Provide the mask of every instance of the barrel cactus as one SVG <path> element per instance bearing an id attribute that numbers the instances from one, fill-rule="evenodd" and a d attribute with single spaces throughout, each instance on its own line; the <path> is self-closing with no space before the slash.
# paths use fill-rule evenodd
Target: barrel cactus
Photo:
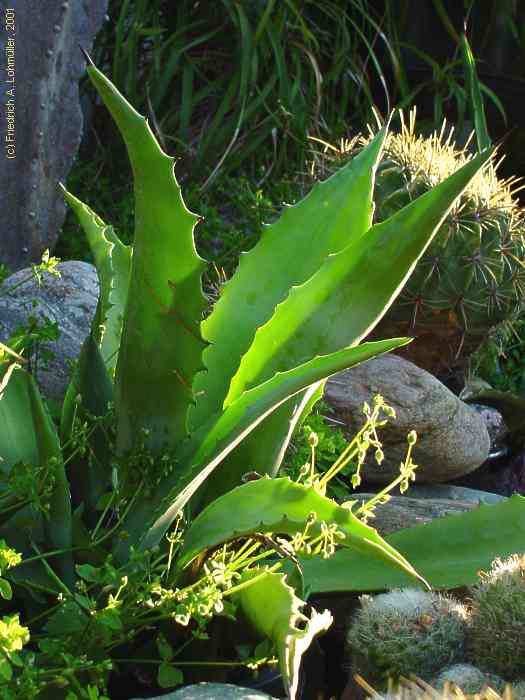
<path id="1" fill-rule="evenodd" d="M 473 588 L 471 614 L 468 638 L 468 650 L 470 658 L 479 668 L 499 675 L 506 680 L 524 679 L 525 672 L 525 554 L 516 554 L 503 561 L 495 559 L 490 571 L 482 576 L 480 583 Z"/>
<path id="2" fill-rule="evenodd" d="M 516 197 L 518 182 L 515 178 L 500 179 L 497 173 L 499 162 L 493 161 L 490 166 L 476 176 L 445 219 L 433 241 L 418 264 L 409 281 L 389 311 L 383 323 L 383 329 L 397 333 L 409 333 L 419 338 L 412 346 L 420 365 L 432 370 L 444 360 L 449 362 L 473 350 L 492 327 L 502 322 L 513 321 L 523 308 L 525 288 L 525 247 L 524 224 L 525 214 Z M 415 111 L 411 111 L 408 120 L 401 114 L 401 130 L 389 133 L 377 171 L 374 197 L 376 221 L 382 221 L 456 171 L 471 157 L 467 147 L 459 149 L 455 146 L 453 130 L 443 125 L 442 131 L 427 137 L 416 134 Z M 315 155 L 311 171 L 315 179 L 326 176 L 337 165 L 356 156 L 374 135 L 369 134 L 342 141 L 338 147 L 325 144 L 324 153 Z"/>

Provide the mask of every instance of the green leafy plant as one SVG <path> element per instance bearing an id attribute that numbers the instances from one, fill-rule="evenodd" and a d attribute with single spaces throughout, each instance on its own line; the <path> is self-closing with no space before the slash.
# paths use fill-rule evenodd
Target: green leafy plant
<path id="1" fill-rule="evenodd" d="M 85 698 L 88 683 L 101 690 L 114 664 L 160 664 L 162 682 L 176 682 L 182 664 L 166 648 L 142 657 L 131 643 L 155 623 L 166 621 L 179 644 L 188 624 L 198 638 L 213 614 L 234 613 L 224 604 L 227 597 L 273 643 L 290 698 L 295 696 L 301 655 L 314 637 L 330 624 L 328 613 L 305 615 L 296 562 L 300 554 L 310 560 L 351 549 L 370 562 L 383 562 L 384 583 L 399 570 L 419 579 L 412 565 L 346 506 L 325 497 L 328 475 L 298 483 L 277 474 L 294 428 L 320 397 L 326 376 L 407 343 L 405 338 L 366 343 L 361 342 L 390 305 L 456 199 L 490 157 L 488 151 L 467 162 L 458 172 L 381 224 L 372 225 L 372 197 L 375 173 L 387 132 L 385 127 L 359 156 L 268 227 L 257 246 L 244 257 L 209 314 L 201 283 L 205 263 L 195 252 L 193 230 L 198 218 L 185 207 L 174 173 L 174 160 L 162 151 L 148 125 L 93 64 L 87 71 L 125 140 L 134 174 L 135 232 L 133 247 L 125 246 L 97 214 L 67 191 L 65 197 L 83 225 L 99 275 L 100 297 L 95 318 L 64 401 L 58 434 L 32 377 L 2 348 L 3 372 L 11 374 L 0 403 L 0 450 L 4 483 L 0 488 L 1 536 L 24 557 L 10 575 L 14 587 L 31 593 L 42 633 L 37 650 L 46 671 L 25 663 L 20 684 L 53 685 Z M 413 476 L 410 451 L 399 482 L 405 487 Z M 279 610 L 279 624 L 269 625 L 267 610 Z M 243 483 L 243 477 L 252 470 L 263 477 Z"/>
<path id="2" fill-rule="evenodd" d="M 296 479 L 306 466 L 310 467 L 313 457 L 315 470 L 323 475 L 346 449 L 348 442 L 343 431 L 337 424 L 332 422 L 330 414 L 332 410 L 330 406 L 321 400 L 315 407 L 311 414 L 306 417 L 287 451 L 283 467 L 285 471 L 292 479 Z M 331 497 L 345 500 L 349 490 L 347 480 L 355 471 L 355 463 L 349 463 L 334 479 L 329 482 L 327 492 Z"/>
<path id="3" fill-rule="evenodd" d="M 9 340 L 9 346 L 0 342 L 0 369 L 3 369 L 0 385 L 0 397 L 12 373 L 20 364 L 24 364 L 29 372 L 36 376 L 40 364 L 45 366 L 50 358 L 51 352 L 41 344 L 58 338 L 59 332 L 57 324 L 44 317 L 39 319 L 30 315 L 26 324 L 17 328 Z M 59 259 L 50 255 L 49 250 L 45 250 L 42 255 L 41 262 L 37 264 L 33 263 L 29 274 L 18 282 L 7 287 L 2 283 L 6 280 L 0 277 L 0 297 L 11 295 L 20 287 L 33 279 L 40 287 L 45 273 L 57 277 L 61 276 L 58 267 Z"/>
<path id="4" fill-rule="evenodd" d="M 450 589 L 478 582 L 478 571 L 489 569 L 493 560 L 499 557 L 504 558 L 522 549 L 522 528 L 519 515 L 525 506 L 525 498 L 515 495 L 501 503 L 493 506 L 481 506 L 464 514 L 440 518 L 430 523 L 400 530 L 385 537 L 388 542 L 405 556 L 436 589 Z M 301 560 L 305 582 L 313 593 L 352 591 L 379 591 L 385 589 L 384 581 L 388 579 L 388 588 L 413 586 L 413 581 L 403 572 L 388 573 L 382 563 L 370 560 L 357 551 L 337 550 L 331 558 L 323 562 L 307 559 Z M 354 573 L 351 579 L 343 573 L 350 570 Z"/>

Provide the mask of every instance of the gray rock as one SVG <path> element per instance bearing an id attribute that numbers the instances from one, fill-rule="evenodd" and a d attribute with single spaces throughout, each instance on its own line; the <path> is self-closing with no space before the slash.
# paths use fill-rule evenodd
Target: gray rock
<path id="1" fill-rule="evenodd" d="M 212 683 L 203 682 L 195 685 L 187 686 L 169 694 L 150 698 L 150 700 L 275 700 L 273 697 L 261 692 L 228 684 Z M 136 697 L 134 700 L 145 700 Z"/>
<path id="2" fill-rule="evenodd" d="M 418 466 L 416 477 L 418 483 L 441 482 L 454 479 L 474 471 L 486 460 L 489 453 L 490 441 L 485 421 L 476 411 L 459 399 L 432 375 L 398 356 L 386 355 L 340 373 L 329 379 L 326 386 L 325 399 L 336 411 L 336 416 L 345 422 L 349 435 L 353 436 L 364 423 L 362 408 L 364 402 L 372 403 L 374 395 L 381 394 L 387 403 L 395 409 L 397 418 L 381 429 L 380 437 L 384 446 L 385 460 L 379 467 L 371 455 L 362 474 L 366 482 L 389 484 L 399 473 L 399 465 L 406 457 L 407 435 L 412 429 L 418 433 L 418 440 L 413 453 L 413 460 Z"/>
<path id="3" fill-rule="evenodd" d="M 398 530 L 422 524 L 427 524 L 438 518 L 468 512 L 483 504 L 492 505 L 507 499 L 497 494 L 453 485 L 435 484 L 426 485 L 412 485 L 404 495 L 392 495 L 388 502 L 376 508 L 374 520 L 369 523 L 383 535 L 389 534 Z M 371 499 L 376 494 L 359 492 L 351 495 L 362 505 Z"/>
<path id="4" fill-rule="evenodd" d="M 14 116 L 14 131 L 8 131 L 8 120 L 2 119 L 0 125 L 2 148 L 0 174 L 0 209 L 2 213 L 0 228 L 0 259 L 14 271 L 39 260 L 43 249 L 54 247 L 66 210 L 57 182 L 65 180 L 79 147 L 82 130 L 82 115 L 79 102 L 78 83 L 85 71 L 85 60 L 78 45 L 89 51 L 105 15 L 108 0 L 57 0 L 53 2 L 37 2 L 33 0 L 18 0 L 14 4 L 13 25 L 4 26 L 3 41 L 10 54 L 3 51 L 2 72 L 2 95 L 3 112 L 7 113 L 7 100 Z M 14 75 L 8 69 L 10 60 L 15 64 Z"/>
<path id="5" fill-rule="evenodd" d="M 374 518 L 370 523 L 380 534 L 384 536 L 402 529 L 429 523 L 438 518 L 465 513 L 476 508 L 480 504 L 470 501 L 454 500 L 446 498 L 421 498 L 413 497 L 413 488 L 409 488 L 408 495 L 394 496 L 385 504 L 378 506 L 374 512 Z M 359 506 L 367 502 L 376 494 L 356 493 L 352 497 L 357 499 Z"/>
<path id="6" fill-rule="evenodd" d="M 476 505 L 483 504 L 493 505 L 507 499 L 506 497 L 495 493 L 461 486 L 441 484 L 418 485 L 417 483 L 410 487 L 407 493 L 412 497 L 422 499 L 447 499 L 453 501 L 458 501 L 476 504 Z"/>
<path id="7" fill-rule="evenodd" d="M 498 448 L 508 434 L 508 428 L 505 423 L 502 415 L 496 408 L 474 403 L 468 404 L 482 416 L 486 423 L 489 436 L 491 443 L 491 451 Z"/>
<path id="8" fill-rule="evenodd" d="M 0 338 L 4 343 L 20 325 L 26 325 L 30 316 L 41 318 L 46 317 L 58 324 L 60 335 L 58 341 L 45 344 L 54 355 L 46 368 L 38 368 L 36 378 L 44 396 L 59 402 L 63 399 L 70 377 L 72 364 L 78 357 L 82 343 L 88 333 L 97 306 L 99 285 L 95 268 L 88 263 L 77 261 L 59 262 L 60 279 L 46 272 L 40 288 L 34 278 L 0 298 Z M 31 276 L 31 269 L 24 269 L 12 275 L 3 283 L 2 292 L 6 288 L 12 288 L 20 282 Z"/>

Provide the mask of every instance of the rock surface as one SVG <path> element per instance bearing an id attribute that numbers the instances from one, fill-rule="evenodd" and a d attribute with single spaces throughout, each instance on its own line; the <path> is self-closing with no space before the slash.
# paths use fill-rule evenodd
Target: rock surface
<path id="1" fill-rule="evenodd" d="M 205 682 L 181 688 L 166 695 L 158 696 L 149 699 L 151 700 L 275 700 L 273 697 L 255 690 L 243 688 L 229 684 L 211 683 Z M 136 697 L 134 700 L 145 700 Z"/>
<path id="2" fill-rule="evenodd" d="M 496 460 L 490 460 L 473 473 L 464 476 L 455 482 L 462 487 L 472 487 L 503 496 L 507 497 L 515 493 L 525 496 L 525 451 L 521 451 L 514 455 L 509 455 Z"/>
<path id="3" fill-rule="evenodd" d="M 406 495 L 392 495 L 388 503 L 377 507 L 375 511 L 375 518 L 369 523 L 383 535 L 420 524 L 427 524 L 435 519 L 450 515 L 460 514 L 472 510 L 482 504 L 492 505 L 507 499 L 503 496 L 488 492 L 452 485 L 434 484 L 420 486 L 412 485 Z M 371 499 L 376 494 L 359 492 L 352 495 L 358 500 L 360 505 Z"/>
<path id="4" fill-rule="evenodd" d="M 3 78 L 0 89 L 1 104 L 10 100 L 15 119 L 14 144 L 10 141 L 6 149 L 7 119 L 1 119 L 0 134 L 2 145 L 0 176 L 0 209 L 2 213 L 0 228 L 0 260 L 15 271 L 39 260 L 43 249 L 53 247 L 64 218 L 65 205 L 57 183 L 65 180 L 79 147 L 82 131 L 82 116 L 79 100 L 78 81 L 85 73 L 85 61 L 79 46 L 89 51 L 106 13 L 107 0 L 66 0 L 50 2 L 19 0 L 11 5 L 14 9 L 14 24 L 3 28 L 4 48 L 11 48 L 12 56 L 2 50 L 3 58 L 0 62 Z M 15 67 L 11 76 L 9 69 L 10 59 Z"/>
<path id="5" fill-rule="evenodd" d="M 505 496 L 488 491 L 449 484 L 438 484 L 418 485 L 417 483 L 411 486 L 407 494 L 410 497 L 420 499 L 445 499 L 470 503 L 476 505 L 483 504 L 492 505 L 505 500 Z"/>
<path id="6" fill-rule="evenodd" d="M 398 530 L 422 524 L 427 524 L 434 520 L 445 516 L 459 514 L 470 511 L 477 507 L 475 503 L 467 501 L 461 501 L 443 498 L 433 498 L 423 499 L 404 496 L 393 496 L 389 502 L 376 508 L 374 519 L 368 522 L 383 536 Z M 370 499 L 374 494 L 360 494 L 355 495 L 360 505 Z"/>
<path id="7" fill-rule="evenodd" d="M 485 421 L 491 444 L 491 451 L 498 448 L 503 442 L 509 432 L 502 415 L 496 408 L 474 403 L 468 404 L 481 415 Z"/>
<path id="8" fill-rule="evenodd" d="M 363 475 L 365 482 L 387 484 L 398 475 L 400 462 L 404 461 L 407 447 L 407 435 L 412 429 L 418 433 L 418 440 L 413 453 L 413 460 L 418 466 L 416 473 L 417 483 L 442 482 L 454 479 L 474 471 L 488 458 L 490 441 L 485 421 L 479 413 L 459 399 L 432 375 L 396 355 L 386 355 L 340 373 L 329 379 L 326 386 L 325 399 L 336 411 L 336 416 L 344 421 L 349 435 L 353 436 L 364 423 L 362 408 L 364 402 L 372 403 L 374 395 L 381 394 L 387 403 L 395 409 L 397 418 L 381 429 L 380 437 L 384 446 L 385 460 L 379 467 L 372 456 L 366 463 Z"/>
<path id="9" fill-rule="evenodd" d="M 96 309 L 99 288 L 97 274 L 93 265 L 78 261 L 68 261 L 58 264 L 61 278 L 45 273 L 40 288 L 34 278 L 0 298 L 0 340 L 4 342 L 22 325 L 26 325 L 29 317 L 46 318 L 58 324 L 60 335 L 57 341 L 45 344 L 54 356 L 50 361 L 47 368 L 39 368 L 36 375 L 37 381 L 45 397 L 60 402 L 65 394 L 71 373 L 71 365 L 78 357 L 82 343 L 88 333 Z M 32 275 L 29 267 L 12 275 L 4 282 L 2 289 L 11 288 Z"/>

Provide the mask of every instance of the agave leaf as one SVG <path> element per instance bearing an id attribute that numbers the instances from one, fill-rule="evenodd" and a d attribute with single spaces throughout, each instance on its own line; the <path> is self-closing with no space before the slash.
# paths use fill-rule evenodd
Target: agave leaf
<path id="1" fill-rule="evenodd" d="M 342 251 L 329 257 L 319 271 L 304 284 L 292 289 L 287 299 L 278 306 L 272 318 L 258 330 L 252 345 L 243 358 L 238 371 L 231 383 L 225 406 L 247 388 L 263 381 L 274 373 L 308 360 L 312 355 L 329 353 L 340 347 L 356 344 L 372 329 L 389 307 L 411 273 L 417 261 L 457 197 L 490 156 L 488 152 L 477 157 L 446 181 L 405 208 L 385 222 L 372 227 L 367 234 L 354 241 Z M 276 428 L 274 423 L 269 425 L 267 434 L 264 423 L 258 434 L 250 437 L 217 471 L 206 486 L 204 500 L 208 502 L 236 482 L 247 466 L 259 472 L 276 474 L 288 436 L 283 430 L 280 443 L 270 441 L 270 429 Z M 284 407 L 280 412 L 281 420 L 286 416 Z"/>
<path id="2" fill-rule="evenodd" d="M 141 505 L 134 509 L 124 526 L 130 537 L 126 544 L 118 548 L 119 557 L 124 557 L 129 545 L 134 544 L 144 548 L 156 546 L 177 515 L 222 460 L 262 421 L 274 410 L 292 395 L 301 391 L 308 386 L 342 369 L 359 363 L 407 343 L 410 339 L 402 338 L 363 344 L 355 348 L 348 348 L 328 356 L 318 357 L 303 365 L 276 375 L 265 383 L 246 392 L 226 410 L 214 417 L 193 436 L 181 454 L 181 459 L 190 466 L 185 470 L 166 477 L 150 498 L 141 500 Z M 240 473 L 236 486 L 240 483 Z"/>
<path id="3" fill-rule="evenodd" d="M 243 357 L 239 368 L 231 383 L 224 405 L 228 405 L 247 389 L 274 374 L 306 361 L 318 354 L 327 354 L 339 348 L 356 344 L 371 331 L 391 305 L 445 217 L 462 191 L 491 155 L 491 150 L 477 156 L 446 180 L 405 207 L 386 221 L 372 227 L 365 236 L 353 241 L 342 251 L 329 257 L 317 273 L 301 286 L 294 287 L 285 301 L 278 305 L 272 318 L 258 330 L 250 348 Z"/>
<path id="4" fill-rule="evenodd" d="M 52 459 L 56 462 L 53 468 L 55 480 L 49 503 L 50 507 L 43 524 L 48 540 L 55 549 L 66 549 L 71 547 L 72 535 L 72 527 L 70 495 L 58 437 L 51 418 L 41 397 L 33 377 L 18 366 L 12 373 L 0 401 L 0 469 L 7 476 L 11 469 L 21 462 L 37 468 Z M 73 572 L 71 556 L 63 553 L 57 560 L 62 575 L 68 581 L 72 580 Z M 35 512 L 27 515 L 33 523 L 28 522 L 28 527 L 41 525 Z M 9 530 L 9 522 L 4 526 Z"/>
<path id="5" fill-rule="evenodd" d="M 106 225 L 101 218 L 86 205 L 64 189 L 64 197 L 73 210 L 86 235 L 96 266 L 100 287 L 99 301 L 96 314 L 92 324 L 92 333 L 100 347 L 102 356 L 111 376 L 115 373 L 122 330 L 122 325 L 128 290 L 131 264 L 131 248 L 123 244 L 110 226 Z"/>
<path id="6" fill-rule="evenodd" d="M 284 457 L 287 448 L 298 425 L 311 411 L 316 402 L 323 396 L 325 379 L 312 385 L 305 390 L 291 397 L 270 414 L 253 432 L 248 435 L 226 459 L 220 469 L 211 475 L 199 496 L 200 506 L 210 503 L 229 489 L 237 485 L 242 474 L 248 471 L 248 465 L 266 465 L 263 473 L 275 476 Z"/>
<path id="7" fill-rule="evenodd" d="M 77 365 L 74 371 L 64 399 L 62 409 L 60 430 L 62 442 L 66 442 L 71 435 L 76 407 L 80 396 L 81 405 L 92 415 L 97 417 L 106 415 L 109 405 L 113 398 L 113 386 L 105 363 L 98 345 L 92 334 L 89 334 L 83 344 Z"/>
<path id="8" fill-rule="evenodd" d="M 120 94 L 108 79 L 92 65 L 88 70 L 89 76 L 112 115 L 125 141 L 133 171 L 135 200 L 135 233 L 133 257 L 116 374 L 115 408 L 117 419 L 117 449 L 122 451 L 132 447 L 141 429 L 150 430 L 149 446 L 154 452 L 179 444 L 186 435 L 187 408 L 193 401 L 192 384 L 195 373 L 202 368 L 201 356 L 204 345 L 199 328 L 205 304 L 201 281 L 204 262 L 196 253 L 192 231 L 198 218 L 185 207 L 174 172 L 174 160 L 162 151 L 146 121 Z"/>
<path id="9" fill-rule="evenodd" d="M 306 530 L 310 514 L 315 513 L 318 519 L 307 531 L 313 536 L 321 533 L 321 520 L 329 525 L 336 524 L 338 530 L 345 534 L 345 539 L 338 542 L 343 546 L 361 552 L 366 558 L 379 559 L 388 566 L 401 569 L 416 578 L 420 578 L 411 564 L 382 539 L 375 530 L 362 522 L 347 508 L 341 506 L 331 499 L 321 495 L 311 487 L 293 482 L 287 477 L 272 479 L 266 477 L 237 487 L 212 503 L 199 514 L 187 531 L 177 565 L 180 570 L 189 564 L 200 552 L 232 539 L 260 532 L 294 535 Z"/>
<path id="10" fill-rule="evenodd" d="M 77 412 L 81 418 L 85 409 L 91 416 L 100 417 L 106 415 L 110 403 L 113 399 L 113 386 L 108 369 L 98 345 L 91 332 L 84 342 L 79 359 L 64 399 L 61 418 L 61 437 L 63 445 L 67 445 L 73 429 L 74 418 Z M 81 456 L 77 455 L 68 470 L 73 499 L 77 503 L 84 502 L 89 515 L 94 513 L 98 500 L 110 484 L 111 470 L 110 451 L 106 436 L 100 426 L 96 426 L 89 440 L 89 446 L 92 451 L 92 455 Z"/>
<path id="11" fill-rule="evenodd" d="M 286 451 L 294 433 L 304 420 L 311 412 L 314 406 L 323 396 L 326 379 L 309 386 L 304 392 L 292 397 L 280 406 L 262 423 L 240 443 L 236 449 L 226 459 L 220 470 L 211 475 L 201 495 L 201 504 L 209 503 L 229 488 L 233 488 L 238 483 L 239 474 L 246 471 L 246 465 L 265 465 L 265 473 L 275 476 L 278 472 Z"/>
<path id="12" fill-rule="evenodd" d="M 403 555 L 434 588 L 447 589 L 474 584 L 477 580 L 479 571 L 489 569 L 492 561 L 497 557 L 504 558 L 511 554 L 524 551 L 525 533 L 525 498 L 515 495 L 506 501 L 493 505 L 483 505 L 466 513 L 440 518 L 429 523 L 401 530 L 386 537 L 387 542 Z M 356 551 L 340 549 L 328 560 L 320 562 L 314 558 L 301 560 L 306 585 L 312 593 L 385 590 L 415 584 L 401 569 L 395 570 L 377 559 L 373 560 Z"/>
<path id="13" fill-rule="evenodd" d="M 233 595 L 234 600 L 239 604 L 243 612 L 257 632 L 272 640 L 278 655 L 280 668 L 288 698 L 295 700 L 297 692 L 301 659 L 315 637 L 325 632 L 332 624 L 332 615 L 327 609 L 321 613 L 312 610 L 310 619 L 301 611 L 306 603 L 296 595 L 293 587 L 288 585 L 285 574 L 265 571 L 262 575 L 258 572 L 250 572 L 244 576 L 243 581 L 249 584 Z"/>
<path id="14" fill-rule="evenodd" d="M 251 252 L 242 254 L 237 271 L 223 289 L 220 297 L 211 314 L 202 324 L 203 337 L 211 344 L 205 350 L 203 358 L 207 371 L 197 375 L 195 382 L 196 406 L 189 413 L 191 429 L 195 429 L 221 408 L 231 379 L 238 367 L 243 354 L 248 350 L 257 328 L 271 317 L 276 305 L 286 297 L 291 286 L 303 283 L 315 273 L 329 254 L 339 251 L 352 240 L 364 234 L 371 225 L 373 205 L 372 194 L 375 169 L 381 153 L 386 131 L 382 130 L 360 155 L 326 181 L 318 184 L 298 205 L 286 208 L 279 220 L 266 229 L 261 240 Z"/>

